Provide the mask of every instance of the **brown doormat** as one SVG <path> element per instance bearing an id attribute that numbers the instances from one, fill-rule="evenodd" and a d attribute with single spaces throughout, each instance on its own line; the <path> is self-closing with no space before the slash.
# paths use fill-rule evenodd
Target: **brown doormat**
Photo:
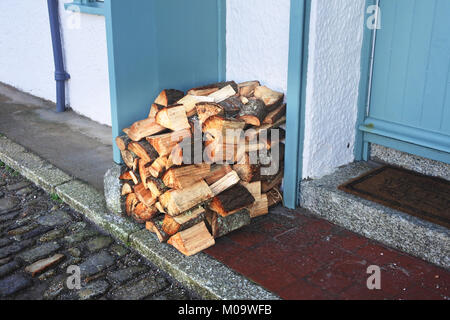
<path id="1" fill-rule="evenodd" d="M 374 170 L 348 182 L 339 187 L 340 190 L 406 213 L 424 220 L 450 228 L 450 182 L 446 180 L 439 178 L 427 176 L 411 171 L 391 166 L 385 166 Z"/>

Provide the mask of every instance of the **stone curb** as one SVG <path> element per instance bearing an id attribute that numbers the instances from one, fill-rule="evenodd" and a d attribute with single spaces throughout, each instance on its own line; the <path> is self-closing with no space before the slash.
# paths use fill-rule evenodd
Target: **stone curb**
<path id="1" fill-rule="evenodd" d="M 84 215 L 88 219 L 113 236 L 137 251 L 186 287 L 207 299 L 240 300 L 278 300 L 277 296 L 232 270 L 225 265 L 207 255 L 202 253 L 192 257 L 185 257 L 169 245 L 161 245 L 153 235 L 129 219 L 109 213 L 106 204 L 104 195 L 88 184 L 73 178 L 44 160 L 3 136 L 0 139 L 0 160 L 49 193 L 55 193 L 66 203 Z"/>

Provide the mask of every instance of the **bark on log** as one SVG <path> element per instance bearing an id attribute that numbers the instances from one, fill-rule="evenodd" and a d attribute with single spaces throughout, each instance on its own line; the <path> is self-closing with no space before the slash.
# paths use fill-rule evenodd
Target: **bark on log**
<path id="1" fill-rule="evenodd" d="M 132 140 L 127 136 L 129 135 L 125 135 L 121 136 L 118 136 L 115 140 L 116 144 L 120 151 L 124 151 L 127 150 L 128 146 L 128 145 Z"/>
<path id="2" fill-rule="evenodd" d="M 196 104 L 196 109 L 200 125 L 204 123 L 206 120 L 212 116 L 219 115 L 225 115 L 224 110 L 219 104 L 212 102 L 214 103 L 207 102 L 204 102 Z"/>
<path id="3" fill-rule="evenodd" d="M 271 177 L 265 181 L 262 182 L 262 192 L 265 193 L 269 192 L 269 191 L 275 187 L 280 185 L 282 182 L 284 174 L 283 170 L 280 170 L 280 172 L 274 176 Z"/>
<path id="4" fill-rule="evenodd" d="M 239 184 L 237 184 L 232 188 L 227 190 L 214 198 L 209 207 L 213 211 L 224 217 L 234 214 L 240 210 L 249 206 L 255 202 L 255 199 L 252 195 L 246 188 Z"/>
<path id="5" fill-rule="evenodd" d="M 152 219 L 146 223 L 146 229 L 155 234 L 158 238 L 158 239 L 161 243 L 165 243 L 169 239 L 169 235 L 167 235 L 164 231 L 162 227 L 164 216 L 157 216 Z"/>
<path id="6" fill-rule="evenodd" d="M 284 116 L 286 115 L 286 104 L 283 104 L 283 105 L 268 113 L 263 122 L 263 124 L 273 124 L 275 123 Z"/>
<path id="7" fill-rule="evenodd" d="M 126 166 L 133 171 L 135 171 L 138 169 L 138 165 L 139 157 L 131 151 L 127 150 L 122 150 L 121 153 L 122 158 Z"/>
<path id="8" fill-rule="evenodd" d="M 254 97 L 261 100 L 265 103 L 266 107 L 269 112 L 279 107 L 283 104 L 284 96 L 284 94 L 279 92 L 274 91 L 264 86 L 260 86 L 256 88 L 255 87 L 254 96 Z"/>
<path id="9" fill-rule="evenodd" d="M 160 111 L 166 107 L 164 106 L 159 104 L 153 103 L 155 104 L 152 104 L 148 118 L 155 119 L 156 122 L 156 116 L 158 113 Z"/>
<path id="10" fill-rule="evenodd" d="M 225 113 L 225 116 L 228 117 L 235 118 L 239 113 L 243 106 L 243 103 L 240 97 L 234 96 L 233 96 L 219 103 L 219 104 L 223 109 Z M 246 104 L 249 101 L 247 100 Z"/>
<path id="11" fill-rule="evenodd" d="M 231 167 L 232 166 L 227 165 L 215 164 L 211 166 L 210 172 L 206 178 L 205 176 L 205 180 L 208 185 L 211 185 L 215 183 L 221 179 L 226 175 L 232 171 L 233 171 Z"/>
<path id="12" fill-rule="evenodd" d="M 158 212 L 156 208 L 154 207 L 148 207 L 142 203 L 139 203 L 134 209 L 132 215 L 135 221 L 142 224 L 146 222 L 151 220 Z"/>
<path id="13" fill-rule="evenodd" d="M 261 85 L 259 81 L 248 81 L 246 82 L 241 83 L 238 85 L 240 97 L 241 96 L 248 98 L 253 97 L 255 89 Z"/>
<path id="14" fill-rule="evenodd" d="M 172 149 L 179 143 L 185 139 L 190 139 L 192 135 L 190 129 L 182 130 L 170 133 L 149 137 L 147 137 L 147 141 L 151 144 L 161 157 L 168 157 L 171 153 Z"/>
<path id="15" fill-rule="evenodd" d="M 256 99 L 250 99 L 248 103 L 242 107 L 241 111 L 240 111 L 238 119 L 245 121 L 246 123 L 257 127 L 261 126 L 263 121 L 267 114 L 267 109 L 263 101 Z"/>
<path id="16" fill-rule="evenodd" d="M 169 190 L 169 189 L 164 183 L 161 179 L 151 177 L 147 179 L 147 186 L 149 190 L 150 190 L 153 196 L 158 198 L 163 194 Z"/>
<path id="17" fill-rule="evenodd" d="M 172 236 L 180 232 L 190 228 L 205 220 L 205 215 L 206 211 L 203 207 L 199 207 L 184 213 L 176 217 L 171 217 L 170 215 L 166 215 L 163 222 L 162 227 L 165 233 Z"/>
<path id="18" fill-rule="evenodd" d="M 129 143 L 128 147 L 129 151 L 133 152 L 136 156 L 148 163 L 153 161 L 157 159 L 158 155 L 157 151 L 145 140 L 141 140 L 143 141 Z"/>
<path id="19" fill-rule="evenodd" d="M 226 217 L 223 217 L 215 212 L 209 210 L 206 215 L 206 219 L 210 228 L 212 236 L 216 239 L 224 236 L 229 234 L 234 231 L 238 230 L 250 224 L 251 220 L 249 212 L 247 209 L 242 209 L 234 214 Z"/>
<path id="20" fill-rule="evenodd" d="M 167 89 L 162 91 L 155 101 L 155 104 L 163 105 L 163 106 L 167 107 L 172 105 L 176 103 L 176 102 L 184 97 L 184 92 L 178 90 L 172 89 Z"/>

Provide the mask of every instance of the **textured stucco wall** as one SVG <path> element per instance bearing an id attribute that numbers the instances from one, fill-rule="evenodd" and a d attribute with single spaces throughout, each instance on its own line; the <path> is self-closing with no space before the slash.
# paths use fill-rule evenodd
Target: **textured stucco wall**
<path id="1" fill-rule="evenodd" d="M 289 32 L 290 0 L 227 0 L 227 79 L 238 81 L 258 80 L 275 90 L 286 92 L 287 86 L 288 55 L 289 47 Z"/>
<path id="2" fill-rule="evenodd" d="M 52 101 L 56 100 L 53 57 L 48 17 L 47 2 L 43 0 L 0 0 L 0 81 L 37 96 Z M 63 3 L 71 0 L 60 0 L 60 12 L 66 68 L 72 78 L 67 83 L 66 90 L 67 102 L 73 110 L 103 124 L 111 124 L 106 39 L 105 17 L 83 14 L 74 14 L 63 9 Z"/>
<path id="3" fill-rule="evenodd" d="M 354 161 L 355 130 L 356 124 L 362 42 L 364 27 L 364 0 L 313 0 L 311 11 L 308 73 L 307 77 L 306 116 L 303 174 L 304 178 L 317 178 L 333 172 L 337 167 Z"/>

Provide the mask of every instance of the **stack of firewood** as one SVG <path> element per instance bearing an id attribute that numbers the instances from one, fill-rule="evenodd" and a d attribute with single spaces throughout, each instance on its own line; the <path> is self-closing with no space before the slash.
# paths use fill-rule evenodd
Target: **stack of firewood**
<path id="1" fill-rule="evenodd" d="M 232 81 L 192 89 L 186 93 L 176 90 L 163 90 L 151 107 L 149 117 L 124 130 L 126 135 L 117 137 L 116 141 L 125 164 L 120 179 L 122 183 L 122 210 L 140 223 L 145 223 L 148 230 L 156 234 L 161 242 L 167 242 L 186 255 L 193 255 L 215 244 L 216 239 L 251 223 L 251 219 L 267 214 L 270 207 L 283 201 L 280 190 L 283 177 L 284 143 L 286 115 L 286 107 L 283 94 L 262 86 L 257 80 L 238 84 Z"/>

